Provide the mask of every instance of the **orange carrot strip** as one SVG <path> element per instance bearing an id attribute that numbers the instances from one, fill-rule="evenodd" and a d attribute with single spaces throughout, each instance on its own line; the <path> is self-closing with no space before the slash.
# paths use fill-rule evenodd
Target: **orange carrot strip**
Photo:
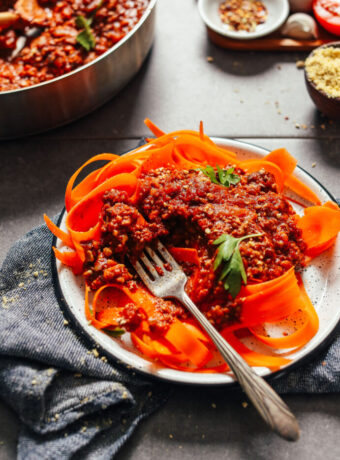
<path id="1" fill-rule="evenodd" d="M 305 319 L 295 332 L 287 336 L 278 338 L 269 337 L 256 333 L 255 329 L 250 329 L 253 335 L 262 342 L 270 346 L 278 349 L 299 347 L 303 346 L 315 335 L 318 330 L 319 324 L 319 319 L 300 278 L 299 286 L 300 290 L 302 311 L 305 317 Z"/>
<path id="2" fill-rule="evenodd" d="M 63 231 L 53 223 L 49 217 L 45 214 L 44 215 L 44 219 L 47 226 L 51 232 L 53 234 L 66 245 L 71 248 L 74 248 L 74 245 L 72 241 L 71 236 Z"/>
<path id="3" fill-rule="evenodd" d="M 144 161 L 141 168 L 143 172 L 147 172 L 153 169 L 157 169 L 161 167 L 176 166 L 176 164 L 172 154 L 173 152 L 173 143 L 170 143 L 162 147 L 153 151 L 152 151 L 148 158 Z"/>
<path id="4" fill-rule="evenodd" d="M 91 310 L 89 303 L 89 299 L 90 287 L 87 285 L 85 285 L 85 315 L 87 320 L 95 327 L 99 329 L 103 329 L 108 327 L 111 325 L 109 324 L 103 323 L 95 318 L 95 314 Z"/>
<path id="5" fill-rule="evenodd" d="M 143 354 L 148 357 L 152 359 L 154 359 L 158 357 L 159 353 L 157 353 L 153 346 L 149 344 L 147 344 L 140 338 L 139 338 L 137 334 L 133 332 L 132 334 L 131 332 L 131 339 L 135 347 Z"/>
<path id="6" fill-rule="evenodd" d="M 336 237 L 340 230 L 340 209 L 335 209 L 334 205 L 327 204 L 326 206 L 314 206 L 305 208 L 303 217 L 297 219 L 297 225 L 302 231 L 302 236 L 307 246 L 307 254 L 312 257 L 314 257 L 322 252 L 332 245 Z"/>
<path id="7" fill-rule="evenodd" d="M 195 334 L 183 325 L 183 323 L 176 319 L 171 325 L 169 329 L 165 335 L 165 338 L 177 349 L 181 352 L 185 354 L 192 363 L 199 367 L 203 367 L 212 357 L 212 355 L 208 348 L 199 340 Z"/>
<path id="8" fill-rule="evenodd" d="M 322 203 L 321 202 L 319 198 L 307 185 L 302 182 L 296 177 L 293 175 L 291 175 L 285 179 L 285 185 L 291 190 L 301 197 L 310 202 L 314 204 L 320 205 Z"/>
<path id="9" fill-rule="evenodd" d="M 272 151 L 264 157 L 264 160 L 275 164 L 279 167 L 283 174 L 284 179 L 292 174 L 297 164 L 297 160 L 284 148 L 280 148 Z"/>
<path id="10" fill-rule="evenodd" d="M 169 251 L 176 260 L 176 261 L 180 263 L 183 262 L 187 262 L 198 266 L 200 265 L 200 261 L 198 256 L 197 249 L 191 248 L 187 248 L 171 247 L 173 248 L 169 248 Z"/>
<path id="11" fill-rule="evenodd" d="M 200 139 L 202 141 L 204 141 L 204 136 L 203 121 L 200 121 L 199 125 L 199 129 Z"/>
<path id="12" fill-rule="evenodd" d="M 266 283 L 262 283 L 262 289 L 246 297 L 243 303 L 240 320 L 243 325 L 248 327 L 266 322 L 275 321 L 281 318 L 286 317 L 294 312 L 301 307 L 300 296 L 300 291 L 293 267 L 282 276 L 277 279 L 276 282 L 269 285 Z M 243 292 L 249 292 L 247 285 Z M 259 289 L 258 287 L 252 289 Z"/>
<path id="13" fill-rule="evenodd" d="M 246 172 L 249 173 L 255 172 L 264 169 L 274 175 L 277 186 L 279 192 L 282 191 L 284 183 L 284 177 L 282 172 L 280 168 L 275 164 L 271 162 L 264 160 L 247 160 L 240 162 L 239 166 Z"/>
<path id="14" fill-rule="evenodd" d="M 271 369 L 275 370 L 291 362 L 291 360 L 278 356 L 274 356 L 262 354 L 251 350 L 246 346 L 232 333 L 228 332 L 223 334 L 225 338 L 230 344 L 246 361 L 249 365 L 254 366 L 267 367 Z"/>
<path id="15" fill-rule="evenodd" d="M 104 160 L 112 161 L 113 159 L 117 158 L 117 155 L 105 153 L 103 154 L 95 155 L 95 156 L 91 158 L 82 165 L 71 177 L 67 185 L 65 195 L 65 205 L 67 212 L 73 206 L 72 195 L 71 196 L 73 186 L 76 179 L 81 171 L 88 165 L 94 162 Z"/>
<path id="16" fill-rule="evenodd" d="M 212 345 L 212 342 L 210 338 L 205 332 L 201 330 L 197 324 L 196 325 L 194 321 L 186 320 L 187 321 L 182 321 L 183 326 L 187 328 L 195 337 L 203 342 L 203 343 Z"/>
<path id="17" fill-rule="evenodd" d="M 111 162 L 102 169 L 99 173 L 97 179 L 97 183 L 102 182 L 110 177 L 123 173 L 134 173 L 138 177 L 137 171 L 139 170 L 142 164 L 150 155 L 153 150 L 149 149 L 138 152 L 137 149 L 131 158 L 130 154 L 126 154 Z"/>
<path id="18" fill-rule="evenodd" d="M 67 251 L 63 252 L 58 250 L 57 248 L 53 247 L 53 250 L 56 258 L 65 265 L 71 267 L 73 271 L 73 273 L 77 275 L 78 274 L 82 273 L 83 265 L 83 264 L 77 253 L 74 251 Z"/>
<path id="19" fill-rule="evenodd" d="M 166 134 L 156 126 L 150 119 L 146 118 L 144 121 L 145 124 L 156 137 L 160 137 Z"/>
<path id="20" fill-rule="evenodd" d="M 205 165 L 209 164 L 213 166 L 218 165 L 222 167 L 231 164 L 237 164 L 240 162 L 236 159 L 236 155 L 232 152 L 218 147 L 214 144 L 210 144 L 203 142 L 197 137 L 186 135 L 182 135 L 175 139 L 175 144 L 180 154 L 188 160 Z"/>
<path id="21" fill-rule="evenodd" d="M 137 183 L 137 179 L 133 174 L 127 173 L 123 173 L 112 177 L 100 184 L 89 193 L 71 209 L 67 217 L 66 222 L 68 229 L 78 232 L 86 232 L 97 224 L 102 205 L 102 197 L 105 192 L 113 188 L 126 190 L 130 195 L 135 191 Z"/>
<path id="22" fill-rule="evenodd" d="M 155 139 L 148 139 L 148 143 L 151 145 L 157 146 L 161 146 L 166 144 L 170 141 L 175 139 L 179 137 L 179 136 L 186 135 L 190 136 L 194 138 L 198 138 L 200 137 L 200 133 L 196 131 L 190 130 L 178 130 L 164 135 Z M 207 144 L 214 146 L 219 149 L 210 138 L 206 135 L 204 135 L 204 143 Z"/>
<path id="23" fill-rule="evenodd" d="M 336 203 L 332 201 L 328 201 L 322 205 L 325 207 L 327 207 L 334 210 L 339 211 L 340 209 L 340 208 L 337 203 Z"/>

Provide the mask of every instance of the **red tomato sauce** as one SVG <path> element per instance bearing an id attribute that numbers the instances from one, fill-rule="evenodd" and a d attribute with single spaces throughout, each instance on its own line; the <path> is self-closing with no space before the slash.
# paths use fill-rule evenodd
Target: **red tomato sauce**
<path id="1" fill-rule="evenodd" d="M 50 80 L 69 72 L 93 60 L 105 52 L 118 42 L 137 24 L 149 4 L 149 0 L 39 0 L 39 5 L 43 10 L 43 15 L 36 15 L 34 20 L 21 19 L 11 26 L 0 31 L 0 91 L 12 90 L 26 87 Z M 77 41 L 77 37 L 81 30 L 75 21 L 79 15 L 91 22 L 91 31 L 95 41 L 95 46 L 88 51 Z M 13 53 L 20 39 L 28 35 L 32 28 L 38 28 L 38 36 L 34 38 L 28 38 L 24 47 L 19 54 L 13 57 Z M 0 3 L 0 11 L 15 11 L 15 0 L 7 0 Z"/>
<path id="2" fill-rule="evenodd" d="M 122 283 L 134 290 L 139 282 L 131 267 L 126 263 L 126 255 L 136 259 L 146 245 L 152 245 L 154 239 L 160 237 L 168 248 L 195 248 L 199 263 L 181 262 L 182 267 L 189 279 L 186 288 L 189 295 L 215 326 L 219 329 L 238 320 L 243 297 L 232 298 L 219 279 L 219 270 L 214 271 L 213 264 L 216 252 L 215 240 L 224 234 L 239 238 L 246 235 L 262 233 L 259 238 L 242 240 L 239 247 L 246 273 L 248 283 L 264 282 L 278 277 L 293 266 L 298 269 L 306 265 L 305 253 L 306 247 L 295 221 L 295 212 L 285 197 L 277 192 L 274 176 L 264 170 L 246 175 L 241 169 L 235 168 L 235 173 L 240 176 L 239 184 L 226 187 L 214 183 L 199 170 L 179 170 L 168 168 L 158 168 L 140 176 L 137 196 L 132 203 L 125 191 L 111 190 L 105 193 L 100 218 L 102 234 L 100 241 L 92 241 L 84 244 L 85 253 L 84 274 L 87 284 L 94 290 L 105 284 Z M 164 330 L 177 317 L 183 318 L 187 315 L 183 307 L 175 302 L 159 299 L 155 316 L 151 323 L 154 330 Z"/>

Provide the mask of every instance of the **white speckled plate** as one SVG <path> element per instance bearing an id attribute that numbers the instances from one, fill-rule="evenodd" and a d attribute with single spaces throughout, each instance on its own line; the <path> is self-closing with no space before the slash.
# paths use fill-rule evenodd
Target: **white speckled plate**
<path id="1" fill-rule="evenodd" d="M 263 24 L 259 24 L 254 31 L 250 32 L 244 31 L 235 31 L 230 29 L 228 25 L 223 23 L 219 14 L 219 6 L 224 0 L 199 0 L 198 5 L 199 12 L 203 20 L 208 27 L 218 33 L 227 37 L 238 40 L 247 40 L 259 38 L 269 34 L 280 28 L 287 18 L 289 13 L 289 5 L 288 0 L 262 0 L 262 3 L 266 6 L 268 14 L 266 20 Z"/>
<path id="2" fill-rule="evenodd" d="M 228 384 L 235 382 L 229 373 L 213 374 L 183 372 L 163 367 L 143 357 L 132 345 L 128 333 L 124 334 L 123 339 L 114 339 L 88 324 L 84 312 L 84 285 L 81 277 L 75 277 L 72 272 L 56 260 L 56 291 L 63 302 L 67 312 L 73 319 L 75 324 L 84 333 L 95 341 L 107 354 L 120 362 L 148 375 L 173 382 L 205 385 Z M 309 267 L 303 272 L 303 280 L 308 293 L 317 311 L 320 322 L 319 331 L 308 344 L 294 353 L 287 355 L 293 361 L 278 372 L 287 371 L 294 366 L 299 364 L 329 338 L 334 330 L 340 318 L 339 302 L 340 298 L 340 238 L 334 247 L 315 259 Z M 246 143 L 227 139 L 215 138 L 214 141 L 220 146 L 236 152 L 239 159 L 246 159 L 264 156 L 268 153 L 265 149 Z M 322 202 L 334 199 L 323 186 L 301 168 L 297 168 L 296 176 L 307 184 L 320 198 Z M 259 367 L 255 370 L 262 376 L 274 375 L 268 368 Z M 255 349 L 263 349 L 264 345 L 257 343 L 253 340 L 250 345 Z M 60 222 L 61 228 L 65 228 L 65 213 Z M 56 246 L 61 247 L 62 245 L 59 240 Z M 296 205 L 296 212 L 302 211 Z M 265 347 L 267 353 L 270 353 L 270 349 Z"/>

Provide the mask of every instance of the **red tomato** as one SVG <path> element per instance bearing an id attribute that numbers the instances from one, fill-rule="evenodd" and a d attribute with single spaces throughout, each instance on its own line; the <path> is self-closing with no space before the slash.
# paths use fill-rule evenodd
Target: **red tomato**
<path id="1" fill-rule="evenodd" d="M 340 0 L 314 0 L 313 5 L 313 11 L 316 18 L 320 25 L 330 32 L 336 35 L 340 35 Z"/>

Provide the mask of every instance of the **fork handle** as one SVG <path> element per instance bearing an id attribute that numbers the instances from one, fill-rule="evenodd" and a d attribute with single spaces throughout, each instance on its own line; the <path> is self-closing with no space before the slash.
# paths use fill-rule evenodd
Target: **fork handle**
<path id="1" fill-rule="evenodd" d="M 177 299 L 184 303 L 189 310 L 208 334 L 216 346 L 220 353 L 231 369 L 239 383 L 261 416 L 270 427 L 281 436 L 287 440 L 291 441 L 295 441 L 299 438 L 300 432 L 298 423 L 295 417 L 287 406 L 280 397 L 269 385 L 265 380 L 256 373 L 219 333 L 191 300 L 187 294 L 184 292 L 178 294 Z"/>

